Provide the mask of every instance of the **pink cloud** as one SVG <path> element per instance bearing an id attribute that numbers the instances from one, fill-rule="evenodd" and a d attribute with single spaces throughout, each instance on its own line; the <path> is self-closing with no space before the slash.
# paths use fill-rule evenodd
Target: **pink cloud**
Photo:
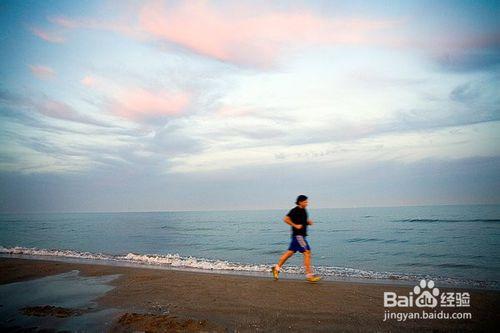
<path id="1" fill-rule="evenodd" d="M 237 64 L 262 68 L 272 67 L 284 54 L 315 45 L 333 46 L 342 45 L 381 46 L 402 49 L 423 49 L 427 51 L 436 52 L 449 49 L 484 48 L 499 45 L 499 34 L 485 36 L 473 33 L 469 36 L 458 34 L 437 33 L 430 36 L 412 32 L 411 27 L 422 24 L 419 17 L 407 16 L 395 19 L 375 19 L 363 17 L 329 17 L 315 11 L 295 5 L 292 9 L 279 9 L 267 3 L 251 3 L 229 2 L 223 7 L 209 1 L 170 1 L 152 0 L 141 2 L 134 2 L 121 6 L 116 20 L 102 20 L 87 18 L 70 18 L 62 16 L 49 17 L 50 22 L 67 29 L 94 29 L 112 31 L 144 42 L 160 40 L 175 44 L 202 55 L 212 58 Z"/>
<path id="2" fill-rule="evenodd" d="M 67 18 L 63 16 L 51 16 L 53 17 L 49 17 L 49 21 L 50 21 L 63 27 L 72 29 L 75 28 L 84 27 L 84 25 L 80 22 L 76 20 Z"/>
<path id="3" fill-rule="evenodd" d="M 53 43 L 63 43 L 65 40 L 61 35 L 55 32 L 50 32 L 37 28 L 31 28 L 32 33 L 38 37 L 46 41 Z"/>
<path id="4" fill-rule="evenodd" d="M 55 71 L 51 68 L 47 66 L 37 65 L 29 65 L 29 67 L 32 73 L 36 76 L 41 79 L 49 79 L 55 76 L 56 75 Z"/>
<path id="5" fill-rule="evenodd" d="M 91 76 L 86 76 L 79 82 L 84 85 L 88 87 L 91 87 L 96 85 L 96 78 Z"/>
<path id="6" fill-rule="evenodd" d="M 313 44 L 372 44 L 378 42 L 373 33 L 386 29 L 391 29 L 401 25 L 402 20 L 376 20 L 361 18 L 329 18 L 309 10 L 298 8 L 294 11 L 286 11 L 255 5 L 250 6 L 231 2 L 229 7 L 223 9 L 206 1 L 190 1 L 174 2 L 153 0 L 137 3 L 133 9 L 127 9 L 126 14 L 114 21 L 101 21 L 93 19 L 75 19 L 59 16 L 48 18 L 51 22 L 68 29 L 83 28 L 113 31 L 143 41 L 152 40 L 162 40 L 179 45 L 200 54 L 213 58 L 238 64 L 265 68 L 273 65 L 279 56 L 289 49 L 304 47 Z"/>
<path id="7" fill-rule="evenodd" d="M 175 93 L 162 91 L 158 92 L 149 91 L 144 89 L 137 88 L 123 91 L 119 96 L 117 100 L 111 108 L 113 113 L 121 117 L 133 120 L 141 120 L 145 118 L 149 118 L 167 115 L 169 116 L 173 116 L 181 114 L 189 104 L 190 100 L 189 94 L 182 92 Z"/>
<path id="8" fill-rule="evenodd" d="M 395 27 L 401 23 L 400 21 L 374 20 L 354 18 L 330 19 L 306 10 L 298 12 L 284 12 L 269 10 L 259 11 L 258 15 L 253 14 L 249 9 L 242 6 L 237 7 L 225 12 L 204 1 L 190 2 L 182 2 L 175 6 L 167 6 L 165 2 L 157 1 L 152 1 L 143 6 L 139 13 L 139 28 L 152 37 L 176 43 L 201 54 L 225 61 L 264 67 L 271 66 L 278 56 L 289 47 L 293 48 L 315 44 L 366 44 L 375 42 L 372 32 Z"/>

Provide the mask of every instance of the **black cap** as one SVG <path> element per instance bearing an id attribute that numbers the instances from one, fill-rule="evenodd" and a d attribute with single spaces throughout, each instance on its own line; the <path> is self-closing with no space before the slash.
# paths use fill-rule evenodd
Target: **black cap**
<path id="1" fill-rule="evenodd" d="M 308 197 L 304 195 L 299 195 L 296 200 L 296 204 L 299 204 L 299 202 L 303 201 L 308 199 Z"/>

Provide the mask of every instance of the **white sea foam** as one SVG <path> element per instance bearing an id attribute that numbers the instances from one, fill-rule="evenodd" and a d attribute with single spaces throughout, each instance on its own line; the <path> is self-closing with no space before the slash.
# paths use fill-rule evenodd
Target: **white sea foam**
<path id="1" fill-rule="evenodd" d="M 0 254 L 9 255 L 7 254 L 33 256 L 50 257 L 69 258 L 89 260 L 100 260 L 166 267 L 197 269 L 209 271 L 224 271 L 247 272 L 269 272 L 271 266 L 268 264 L 249 264 L 232 262 L 224 260 L 211 259 L 188 256 L 181 256 L 178 254 L 139 254 L 129 253 L 125 255 L 115 255 L 99 253 L 83 252 L 71 250 L 55 249 L 45 249 L 21 247 L 18 246 L 9 248 L 0 246 Z M 416 281 L 422 278 L 432 279 L 441 281 L 450 285 L 466 285 L 482 287 L 498 288 L 497 284 L 493 282 L 454 279 L 442 277 L 419 276 L 415 275 L 393 273 L 389 272 L 379 272 L 342 267 L 322 266 L 315 266 L 315 272 L 323 276 L 335 278 L 350 279 L 366 279 L 412 281 Z M 288 265 L 281 270 L 290 274 L 304 274 L 304 268 L 299 266 Z"/>
<path id="2" fill-rule="evenodd" d="M 7 248 L 0 246 L 0 253 L 11 254 L 19 254 L 39 256 L 46 256 L 63 257 L 85 259 L 103 260 L 107 260 L 112 259 L 112 256 L 107 255 L 99 253 L 82 252 L 78 251 L 71 250 L 49 249 L 30 248 L 15 246 L 17 247 Z"/>

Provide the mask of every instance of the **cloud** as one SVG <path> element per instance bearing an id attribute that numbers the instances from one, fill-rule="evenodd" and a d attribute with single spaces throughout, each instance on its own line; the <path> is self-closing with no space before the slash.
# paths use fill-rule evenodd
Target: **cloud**
<path id="1" fill-rule="evenodd" d="M 286 51 L 318 44 L 330 45 L 375 44 L 382 41 L 373 33 L 398 28 L 405 20 L 378 20 L 359 17 L 339 18 L 328 18 L 305 8 L 297 8 L 293 10 L 285 10 L 264 6 L 254 6 L 232 3 L 227 9 L 205 1 L 190 2 L 148 1 L 138 5 L 136 18 L 121 18 L 111 21 L 83 18 L 71 18 L 63 16 L 51 16 L 48 21 L 67 29 L 94 29 L 111 31 L 146 42 L 153 41 L 160 41 L 179 46 L 196 53 L 211 58 L 240 65 L 267 68 L 273 66 L 281 55 Z"/>
<path id="2" fill-rule="evenodd" d="M 378 160 L 396 160 L 408 163 L 431 157 L 438 157 L 444 159 L 450 159 L 471 156 L 495 156 L 499 153 L 494 144 L 481 144 L 485 142 L 495 142 L 499 136 L 495 133 L 500 125 L 499 120 L 475 124 L 459 125 L 452 127 L 422 128 L 413 130 L 377 132 L 378 128 L 366 129 L 368 133 L 358 134 L 358 138 L 352 137 L 341 141 L 328 139 L 325 135 L 318 140 L 308 140 L 307 134 L 313 133 L 314 129 L 304 133 L 304 140 L 298 140 L 299 136 L 269 135 L 260 137 L 260 141 L 247 140 L 241 135 L 234 140 L 239 144 L 231 144 L 231 138 L 224 140 L 211 139 L 209 148 L 200 153 L 176 156 L 170 159 L 172 164 L 171 171 L 175 173 L 196 173 L 206 171 L 225 170 L 262 165 L 288 165 L 297 161 L 328 165 L 352 165 L 362 163 L 371 163 Z M 198 127 L 189 130 L 199 135 L 202 129 Z M 293 132 L 294 128 L 289 128 L 287 132 Z M 292 145 L 289 140 L 296 140 Z M 333 132 L 331 136 L 337 135 Z"/>
<path id="3" fill-rule="evenodd" d="M 167 173 L 171 158 L 178 155 L 187 155 L 200 153 L 205 149 L 203 140 L 194 136 L 189 135 L 189 130 L 185 125 L 188 121 L 180 119 L 176 119 L 165 126 L 155 129 L 152 134 L 142 138 L 136 145 L 135 156 L 137 167 L 143 165 L 145 160 L 157 165 L 159 173 Z M 123 156 L 125 159 L 129 159 L 129 152 L 124 149 Z"/>
<path id="4" fill-rule="evenodd" d="M 500 33 L 495 32 L 472 33 L 457 33 L 453 35 L 433 37 L 428 41 L 431 52 L 430 56 L 440 69 L 448 71 L 457 72 L 489 71 L 493 70 L 500 65 Z"/>
<path id="5" fill-rule="evenodd" d="M 0 89 L 0 105 L 4 105 L 17 106 L 15 105 L 23 106 L 27 105 L 26 100 L 26 99 L 19 95 L 3 89 Z"/>
<path id="6" fill-rule="evenodd" d="M 121 91 L 111 107 L 111 112 L 116 115 L 131 120 L 142 120 L 150 118 L 154 118 L 164 116 L 176 116 L 181 114 L 188 106 L 190 101 L 190 97 L 188 93 L 184 92 L 152 91 L 141 88 L 132 88 Z"/>
<path id="7" fill-rule="evenodd" d="M 5 142 L 0 153 L 0 170 L 10 170 L 26 174 L 41 173 L 45 174 L 76 173 L 83 175 L 91 170 L 103 170 L 107 172 L 129 172 L 135 175 L 146 173 L 161 175 L 168 170 L 170 157 L 178 155 L 193 154 L 201 151 L 203 146 L 200 139 L 189 135 L 185 128 L 190 121 L 181 118 L 174 119 L 165 126 L 156 125 L 154 130 L 143 131 L 143 127 L 138 127 L 126 129 L 118 127 L 120 122 L 114 121 L 108 125 L 76 111 L 70 105 L 48 98 L 37 100 L 20 96 L 0 89 L 0 141 Z M 82 127 L 81 123 L 92 125 L 102 125 L 108 127 Z M 71 123 L 60 122 L 52 120 L 65 120 Z"/>
<path id="8" fill-rule="evenodd" d="M 131 72 L 124 73 L 104 72 L 97 74 L 92 73 L 84 76 L 80 81 L 83 86 L 90 88 L 87 92 L 93 96 L 89 98 L 84 98 L 84 101 L 117 120 L 144 125 L 151 129 L 160 127 L 165 123 L 160 120 L 168 120 L 176 117 L 185 116 L 195 101 L 193 96 L 195 92 L 177 87 L 177 85 L 161 80 L 156 81 L 149 76 L 151 69 L 145 70 L 138 75 Z M 161 77 L 160 70 L 155 68 L 153 72 Z"/>
<path id="9" fill-rule="evenodd" d="M 103 131 L 113 130 L 114 133 L 119 132 L 131 135 L 140 135 L 149 133 L 161 127 L 174 118 L 185 116 L 190 109 L 193 101 L 192 93 L 173 88 L 167 90 L 160 83 L 148 82 L 146 77 L 127 76 L 123 75 L 117 79 L 112 73 L 113 80 L 100 74 L 96 75 L 92 73 L 84 76 L 77 82 L 87 89 L 77 88 L 80 96 L 72 100 L 73 104 L 77 109 L 58 99 L 53 99 L 46 96 L 28 101 L 30 106 L 40 113 L 50 117 L 106 127 Z M 0 101 L 3 94 L 7 96 L 7 91 L 0 91 Z M 80 129 L 76 127 L 71 130 L 80 133 Z M 76 116 L 70 116 L 74 111 Z M 86 111 L 81 114 L 78 110 Z"/>
<path id="10" fill-rule="evenodd" d="M 377 161 L 376 163 L 342 167 L 333 167 L 319 164 L 315 165 L 303 160 L 297 161 L 284 169 L 282 165 L 263 165 L 227 171 L 223 170 L 209 174 L 181 175 L 174 177 L 163 177 L 149 169 L 141 175 L 126 169 L 109 169 L 98 167 L 93 169 L 91 174 L 51 174 L 43 173 L 21 174 L 17 172 L 0 171 L 0 211 L 26 212 L 31 211 L 140 211 L 175 210 L 252 209 L 256 207 L 267 209 L 285 208 L 292 203 L 298 193 L 306 193 L 311 199 L 312 209 L 323 207 L 381 206 L 489 203 L 498 204 L 500 197 L 498 166 L 500 162 L 500 157 L 474 157 L 465 159 L 443 160 L 438 158 L 425 160 L 410 164 L 398 161 Z M 297 175 L 308 175 L 303 183 Z"/>
<path id="11" fill-rule="evenodd" d="M 471 82 L 467 82 L 467 83 L 459 85 L 452 90 L 450 94 L 450 98 L 451 100 L 465 103 L 476 99 L 481 96 L 481 91 L 478 89 L 479 87 Z"/>
<path id="12" fill-rule="evenodd" d="M 484 75 L 476 79 L 470 80 L 458 85 L 450 92 L 449 97 L 455 107 L 456 111 L 451 120 L 463 118 L 469 119 L 469 121 L 486 121 L 500 119 L 500 95 L 497 93 L 500 86 L 500 77 L 493 73 L 486 76 Z"/>
<path id="13" fill-rule="evenodd" d="M 54 43 L 61 43 L 65 42 L 65 40 L 63 36 L 58 32 L 51 32 L 38 28 L 33 27 L 29 30 L 31 30 L 33 34 L 42 39 L 49 42 Z"/>
<path id="14" fill-rule="evenodd" d="M 245 65 L 249 65 L 266 68 L 273 65 L 279 55 L 289 47 L 301 47 L 313 44 L 350 44 L 371 43 L 373 36 L 370 32 L 397 27 L 400 21 L 361 19 L 363 18 L 333 19 L 327 18 L 305 9 L 290 12 L 274 10 L 270 8 L 253 9 L 241 4 L 223 10 L 205 1 L 195 2 L 181 2 L 174 6 L 158 1 L 150 1 L 139 11 L 139 29 L 155 38 L 175 43 L 200 54 L 220 60 Z"/>
<path id="15" fill-rule="evenodd" d="M 264 69 L 273 68 L 283 56 L 309 49 L 314 46 L 366 46 L 381 47 L 411 52 L 428 52 L 432 61 L 444 70 L 455 71 L 487 70 L 500 63 L 500 34 L 495 31 L 491 32 L 476 30 L 472 31 L 463 24 L 455 24 L 456 31 L 449 31 L 443 27 L 425 26 L 420 17 L 410 14 L 394 18 L 375 18 L 366 16 L 326 15 L 303 6 L 291 6 L 287 9 L 270 3 L 265 4 L 230 2 L 222 6 L 214 2 L 202 1 L 171 1 L 152 0 L 131 4 L 115 19 L 74 18 L 63 16 L 50 16 L 49 21 L 65 29 L 93 29 L 111 31 L 137 40 L 144 43 L 151 43 L 163 50 L 182 49 L 213 59 L 238 65 Z"/>
<path id="16" fill-rule="evenodd" d="M 85 86 L 90 87 L 95 86 L 95 85 L 97 81 L 95 77 L 91 76 L 86 76 L 79 82 Z"/>
<path id="17" fill-rule="evenodd" d="M 35 105 L 36 110 L 40 113 L 44 115 L 52 118 L 70 121 L 86 124 L 100 126 L 110 126 L 100 121 L 98 121 L 86 115 L 79 113 L 71 107 L 65 103 L 50 99 L 46 99 L 40 103 Z"/>
<path id="18" fill-rule="evenodd" d="M 57 15 L 55 16 L 49 16 L 48 21 L 61 27 L 68 29 L 91 29 L 111 31 L 125 35 L 131 37 L 138 38 L 142 35 L 128 22 L 115 21 L 111 22 L 90 18 L 71 18 L 61 15 Z"/>
<path id="19" fill-rule="evenodd" d="M 493 70 L 500 65 L 500 48 L 493 49 L 461 50 L 452 50 L 434 55 L 433 59 L 440 68 L 447 71 L 460 72 L 483 71 L 489 71 Z"/>
<path id="20" fill-rule="evenodd" d="M 50 79 L 56 76 L 56 74 L 54 70 L 50 67 L 41 65 L 29 65 L 30 71 L 31 69 L 32 74 L 41 79 Z"/>
<path id="21" fill-rule="evenodd" d="M 219 108 L 214 112 L 214 116 L 221 117 L 228 117 L 243 116 L 250 115 L 256 112 L 257 111 L 253 108 L 247 107 L 241 107 L 235 106 L 237 107 L 227 106 L 223 106 Z"/>
<path id="22" fill-rule="evenodd" d="M 79 112 L 69 105 L 65 103 L 47 97 L 39 98 L 27 97 L 4 90 L 0 90 L 0 105 L 3 116 L 18 118 L 22 118 L 24 122 L 32 122 L 29 117 L 34 111 L 37 113 L 53 119 L 63 120 L 90 125 L 108 128 L 112 126 L 109 123 L 95 119 L 85 114 Z M 26 114 L 27 118 L 21 117 L 21 114 Z M 9 112 L 12 108 L 16 112 Z"/>
<path id="23" fill-rule="evenodd" d="M 496 31 L 492 32 L 487 32 L 477 35 L 473 35 L 469 34 L 464 37 L 460 37 L 454 36 L 455 39 L 453 43 L 456 48 L 461 49 L 497 49 L 497 52 L 500 47 L 500 32 Z"/>

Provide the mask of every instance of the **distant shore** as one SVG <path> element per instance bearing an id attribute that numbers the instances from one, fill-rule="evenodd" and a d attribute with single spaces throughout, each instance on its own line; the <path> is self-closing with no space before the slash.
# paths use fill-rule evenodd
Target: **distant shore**
<path id="1" fill-rule="evenodd" d="M 96 300 L 100 307 L 119 309 L 120 313 L 116 315 L 111 331 L 118 332 L 147 331 L 185 331 L 189 332 L 204 331 L 220 332 L 273 331 L 295 331 L 299 332 L 330 331 L 444 331 L 452 330 L 469 331 L 493 331 L 500 319 L 500 291 L 449 289 L 448 291 L 469 291 L 471 296 L 471 306 L 465 310 L 472 314 L 472 319 L 427 320 L 417 319 L 404 321 L 390 320 L 384 321 L 383 291 L 392 291 L 402 296 L 413 290 L 411 286 L 328 281 L 312 284 L 299 280 L 283 280 L 275 281 L 271 278 L 216 274 L 209 274 L 193 272 L 64 262 L 58 261 L 5 258 L 0 258 L 0 284 L 24 281 L 75 270 L 79 271 L 82 276 L 122 275 L 110 284 L 116 287 Z M 56 308 L 47 303 L 44 307 L 30 308 L 24 312 L 43 315 L 43 311 L 64 315 L 71 315 L 77 310 Z M 404 311 L 422 311 L 418 308 L 408 308 Z M 2 304 L 9 300 L 1 300 Z M 441 292 L 448 290 L 444 287 Z"/>

